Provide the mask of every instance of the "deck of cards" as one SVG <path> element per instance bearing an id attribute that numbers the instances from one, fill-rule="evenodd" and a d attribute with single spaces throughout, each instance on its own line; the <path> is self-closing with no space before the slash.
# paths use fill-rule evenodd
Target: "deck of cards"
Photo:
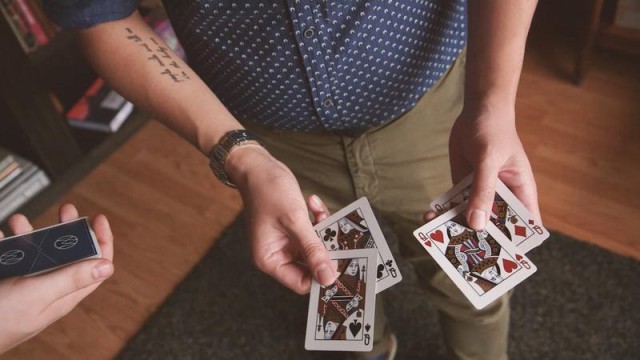
<path id="1" fill-rule="evenodd" d="M 511 191 L 498 179 L 492 211 L 487 227 L 481 231 L 474 231 L 467 224 L 464 215 L 467 205 L 473 174 L 469 176 L 430 204 L 431 208 L 440 215 L 414 231 L 414 235 L 424 248 L 435 260 L 476 309 L 482 309 L 533 274 L 538 268 L 524 255 L 530 250 L 540 245 L 549 236 L 549 232 L 532 217 L 530 213 Z"/>
<path id="2" fill-rule="evenodd" d="M 101 257 L 101 252 L 95 236 L 86 217 L 44 228 L 28 233 L 10 237 L 0 240 L 0 279 L 17 276 L 30 276 L 53 270 L 62 266 L 82 260 Z"/>
<path id="3" fill-rule="evenodd" d="M 314 226 L 315 231 L 337 265 L 338 278 L 331 286 L 322 286 L 314 280 L 311 290 L 307 321 L 305 348 L 309 350 L 350 351 L 371 351 L 373 346 L 374 319 L 376 294 L 400 282 L 403 278 L 367 199 L 363 197 Z"/>

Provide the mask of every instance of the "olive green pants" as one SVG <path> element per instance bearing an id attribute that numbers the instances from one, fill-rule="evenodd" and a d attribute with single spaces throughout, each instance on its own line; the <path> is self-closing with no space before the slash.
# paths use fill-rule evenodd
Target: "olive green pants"
<path id="1" fill-rule="evenodd" d="M 422 217 L 430 202 L 451 187 L 448 153 L 448 140 L 453 123 L 462 109 L 465 55 L 464 51 L 441 80 L 424 95 L 414 108 L 388 124 L 372 129 L 357 137 L 341 136 L 329 133 L 306 133 L 270 130 L 251 123 L 244 124 L 259 136 L 270 153 L 289 167 L 295 175 L 305 196 L 315 193 L 321 197 L 332 212 L 363 196 L 367 197 L 374 208 L 390 222 L 399 239 L 401 254 L 412 262 L 428 300 L 437 308 L 446 345 L 453 359 L 506 359 L 509 312 L 509 298 L 504 296 L 480 311 L 476 310 L 414 238 L 411 232 L 423 224 Z M 372 354 L 383 352 L 386 344 L 383 340 L 387 326 L 383 311 L 376 311 L 376 345 Z M 398 339 L 401 347 L 403 339 Z"/>

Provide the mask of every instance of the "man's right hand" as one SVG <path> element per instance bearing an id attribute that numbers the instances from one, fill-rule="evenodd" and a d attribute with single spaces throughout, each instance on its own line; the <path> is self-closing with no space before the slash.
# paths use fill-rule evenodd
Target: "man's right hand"
<path id="1" fill-rule="evenodd" d="M 240 191 L 243 199 L 249 227 L 253 259 L 258 268 L 298 294 L 306 294 L 310 289 L 312 275 L 321 285 L 328 285 L 334 282 L 337 276 L 336 269 L 327 252 L 313 229 L 306 204 L 298 183 L 293 174 L 285 165 L 274 158 L 260 145 L 244 145 L 229 153 L 225 166 L 227 172 Z M 301 265 L 302 260 L 308 267 Z"/>

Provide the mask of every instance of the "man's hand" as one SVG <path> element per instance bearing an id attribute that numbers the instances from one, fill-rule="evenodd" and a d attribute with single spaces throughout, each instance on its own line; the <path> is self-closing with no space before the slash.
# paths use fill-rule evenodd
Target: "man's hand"
<path id="1" fill-rule="evenodd" d="M 485 108 L 475 109 L 471 106 L 464 109 L 454 125 L 450 138 L 449 144 L 452 179 L 455 184 L 471 172 L 475 172 L 466 216 L 468 224 L 473 228 L 477 230 L 483 229 L 489 219 L 495 194 L 496 179 L 500 178 L 514 193 L 537 220 L 540 221 L 540 214 L 538 205 L 536 185 L 530 164 L 516 131 L 515 124 L 515 113 L 513 107 L 496 108 L 490 109 Z M 431 220 L 436 213 L 430 212 L 425 215 L 425 220 Z"/>
<path id="2" fill-rule="evenodd" d="M 535 218 L 540 219 L 535 182 L 530 165 L 515 128 L 515 100 L 524 54 L 526 39 L 537 1 L 486 0 L 482 1 L 469 1 L 468 6 L 468 38 L 465 70 L 464 107 L 452 130 L 449 144 L 452 179 L 455 184 L 473 171 L 475 172 L 466 216 L 468 224 L 476 230 L 483 229 L 489 218 L 495 191 L 496 178 L 500 178 L 513 192 L 528 209 Z M 426 221 L 436 216 L 432 211 L 424 215 Z"/>
<path id="3" fill-rule="evenodd" d="M 299 294 L 308 293 L 311 285 L 311 274 L 321 285 L 328 285 L 334 282 L 337 276 L 336 270 L 325 249 L 312 227 L 305 201 L 295 177 L 285 165 L 275 159 L 261 146 L 247 145 L 236 149 L 228 156 L 225 166 L 231 178 L 241 192 L 248 221 L 254 262 L 259 269 L 268 274 L 293 291 Z M 304 266 L 302 260 L 308 267 Z"/>
<path id="4" fill-rule="evenodd" d="M 111 276 L 114 270 L 112 262 L 113 254 L 113 238 L 107 218 L 103 215 L 99 215 L 91 222 L 104 258 L 82 261 L 48 273 L 32 277 L 21 278 L 12 278 L 0 281 L 0 340 L 0 354 L 34 336 L 51 324 L 67 314 L 82 300 L 92 292 L 105 280 Z M 16 235 L 29 232 L 33 229 L 27 218 L 18 214 L 11 217 L 8 222 L 10 228 Z M 78 212 L 73 205 L 67 204 L 61 207 L 59 211 L 59 218 L 62 223 L 78 218 Z M 0 239 L 4 236 L 0 232 Z"/>

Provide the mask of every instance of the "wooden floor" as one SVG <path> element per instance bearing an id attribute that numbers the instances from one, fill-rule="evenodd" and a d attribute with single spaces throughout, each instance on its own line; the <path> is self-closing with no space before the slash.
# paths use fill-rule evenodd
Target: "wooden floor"
<path id="1" fill-rule="evenodd" d="M 69 315 L 35 338 L 10 352 L 4 359 L 105 359 L 114 357 L 180 281 L 206 252 L 215 239 L 241 210 L 241 202 L 237 193 L 218 184 L 209 172 L 205 158 L 158 123 L 149 123 L 127 143 L 68 193 L 59 203 L 73 202 L 86 214 L 106 213 L 110 219 L 116 235 L 116 274 Z M 606 53 L 596 54 L 594 68 L 581 87 L 574 86 L 564 76 L 568 72 L 567 49 L 557 53 L 532 46 L 527 53 L 518 100 L 519 130 L 537 176 L 542 214 L 548 227 L 624 255 L 640 259 L 640 167 L 640 67 L 637 59 L 626 59 Z M 57 204 L 34 222 L 43 227 L 54 221 Z"/>

